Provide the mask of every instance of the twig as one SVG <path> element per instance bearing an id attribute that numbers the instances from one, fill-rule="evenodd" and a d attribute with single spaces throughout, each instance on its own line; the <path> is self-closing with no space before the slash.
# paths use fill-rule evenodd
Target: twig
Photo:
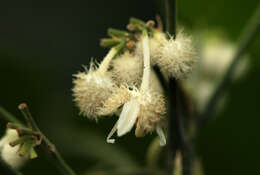
<path id="1" fill-rule="evenodd" d="M 5 120 L 10 122 L 15 123 L 21 126 L 24 126 L 20 120 L 19 120 L 10 113 L 7 111 L 1 106 L 0 107 L 0 116 Z"/>
<path id="2" fill-rule="evenodd" d="M 178 113 L 177 95 L 176 80 L 170 78 L 167 92 L 168 104 L 168 174 L 171 175 L 174 170 L 173 163 L 176 156 L 177 150 L 179 149 L 180 137 L 179 137 L 181 132 L 179 132 L 180 130 Z"/>
<path id="3" fill-rule="evenodd" d="M 167 86 L 168 86 L 167 82 L 164 77 L 159 68 L 156 64 L 154 67 L 153 65 L 153 70 L 155 73 L 158 79 L 159 80 L 162 87 L 165 93 L 167 90 Z"/>
<path id="4" fill-rule="evenodd" d="M 180 147 L 182 142 L 182 138 L 183 138 L 181 125 L 180 120 L 179 109 L 177 97 L 178 88 L 177 86 L 177 82 L 174 78 L 170 78 L 169 81 L 167 92 L 168 104 L 168 148 L 168 174 L 170 175 L 174 171 L 173 162 L 176 156 L 177 151 Z M 167 32 L 168 32 L 173 35 L 174 38 L 176 38 L 176 7 L 176 0 L 165 0 L 165 10 L 166 26 Z"/>
<path id="5" fill-rule="evenodd" d="M 231 84 L 231 80 L 235 71 L 236 68 L 243 55 L 244 55 L 246 51 L 253 42 L 257 35 L 260 29 L 260 4 L 259 4 L 254 15 L 252 16 L 244 30 L 241 35 L 240 40 L 237 51 L 236 52 L 228 69 L 223 77 L 222 81 L 219 84 L 208 103 L 204 110 L 199 116 L 199 120 L 197 124 L 197 128 L 201 128 L 202 127 L 210 120 L 211 120 L 215 111 L 216 105 L 222 96 L 225 91 L 226 88 Z"/>
<path id="6" fill-rule="evenodd" d="M 177 15 L 176 0 L 165 0 L 165 10 L 166 26 L 167 32 L 168 32 L 173 35 L 174 39 L 176 36 L 176 31 L 177 19 Z"/>
<path id="7" fill-rule="evenodd" d="M 50 158 L 52 162 L 59 170 L 63 175 L 76 175 L 76 174 L 65 161 L 60 154 L 56 148 L 54 144 L 52 144 L 50 140 L 42 133 L 33 117 L 32 116 L 29 110 L 29 109 L 25 103 L 21 103 L 23 104 L 20 104 L 18 108 L 19 108 L 25 117 L 27 121 L 28 125 L 32 127 L 34 131 L 41 133 L 42 137 L 42 143 L 40 146 L 40 147 Z"/>
<path id="8" fill-rule="evenodd" d="M 42 143 L 39 147 L 47 154 L 52 162 L 59 170 L 63 175 L 76 175 L 76 174 L 69 166 L 64 160 L 58 151 L 55 147 L 55 145 L 51 143 L 47 137 L 42 133 L 37 124 L 33 118 L 26 104 L 22 103 L 24 104 L 20 104 L 18 108 L 19 108 L 24 116 L 29 127 L 31 127 L 33 130 L 34 131 L 40 134 L 42 138 Z M 8 121 L 16 124 L 20 125 L 22 128 L 25 127 L 18 119 L 4 109 L 5 108 L 0 107 L 0 113 L 3 118 Z"/>
<path id="9" fill-rule="evenodd" d="M 185 175 L 189 175 L 193 174 L 193 151 L 192 147 L 193 147 L 192 143 L 188 142 L 187 138 L 187 134 L 184 125 L 184 118 L 187 113 L 182 110 L 190 108 L 187 105 L 189 104 L 182 88 L 180 85 L 180 83 L 173 78 L 169 78 L 169 84 L 167 92 L 168 102 L 169 103 L 168 110 L 168 123 L 169 121 L 168 130 L 169 156 L 169 162 L 168 169 L 169 167 L 168 173 L 171 174 L 174 168 L 172 163 L 176 156 L 177 151 L 180 150 L 182 154 L 182 165 L 183 169 L 182 174 Z M 176 38 L 177 13 L 176 0 L 165 0 L 166 22 L 167 33 L 168 32 L 173 35 L 174 39 Z M 188 120 L 192 116 L 187 116 Z"/>

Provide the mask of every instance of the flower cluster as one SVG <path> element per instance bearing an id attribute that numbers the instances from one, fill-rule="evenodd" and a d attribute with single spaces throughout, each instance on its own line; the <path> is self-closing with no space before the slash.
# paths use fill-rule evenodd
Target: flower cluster
<path id="1" fill-rule="evenodd" d="M 107 55 L 100 64 L 95 66 L 92 62 L 88 71 L 78 73 L 75 75 L 73 91 L 74 99 L 82 114 L 91 119 L 98 120 L 104 116 L 113 115 L 119 115 L 119 118 L 112 130 L 107 137 L 107 143 L 114 143 L 115 139 L 110 139 L 116 131 L 118 136 L 122 136 L 127 133 L 135 126 L 135 136 L 142 137 L 149 133 L 156 131 L 160 139 L 160 144 L 165 145 L 166 141 L 162 125 L 165 121 L 166 109 L 166 104 L 162 89 L 157 78 L 150 67 L 157 64 L 166 77 L 174 77 L 178 79 L 185 77 L 192 69 L 194 63 L 195 53 L 191 42 L 191 38 L 183 34 L 183 32 L 178 33 L 176 39 L 168 36 L 154 27 L 154 22 L 150 21 L 146 23 L 135 18 L 131 18 L 128 27 L 129 32 L 113 29 L 109 29 L 108 33 L 111 38 L 107 39 L 102 39 L 101 44 L 102 46 L 111 48 Z"/>

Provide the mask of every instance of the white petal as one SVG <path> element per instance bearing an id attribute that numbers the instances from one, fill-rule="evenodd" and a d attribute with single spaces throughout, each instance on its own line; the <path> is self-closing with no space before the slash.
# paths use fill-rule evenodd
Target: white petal
<path id="1" fill-rule="evenodd" d="M 131 130 L 134 125 L 138 115 L 139 111 L 139 104 L 137 99 L 133 99 L 132 97 L 132 99 L 124 104 L 123 109 L 121 113 L 118 121 L 117 132 L 118 136 L 121 136 L 125 134 Z"/>
<path id="2" fill-rule="evenodd" d="M 108 135 L 106 140 L 108 144 L 109 143 L 114 143 L 115 141 L 115 139 L 110 139 L 116 131 L 118 123 L 118 121 L 117 121 Z"/>
<path id="3" fill-rule="evenodd" d="M 162 129 L 160 125 L 158 124 L 157 123 L 156 130 L 156 131 L 159 137 L 159 142 L 160 146 L 165 146 L 166 144 L 166 138 Z"/>

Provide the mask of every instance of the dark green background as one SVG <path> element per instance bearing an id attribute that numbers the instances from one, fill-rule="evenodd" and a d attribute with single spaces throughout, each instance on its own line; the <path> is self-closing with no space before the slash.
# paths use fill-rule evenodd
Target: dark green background
<path id="1" fill-rule="evenodd" d="M 129 166 L 144 165 L 146 148 L 153 136 L 148 136 L 143 139 L 136 139 L 133 134 L 129 134 L 117 140 L 116 144 L 110 145 L 105 143 L 106 136 L 117 119 L 112 117 L 102 120 L 97 124 L 77 115 L 78 111 L 72 101 L 71 89 L 72 85 L 72 75 L 83 70 L 82 65 L 87 65 L 91 57 L 101 60 L 108 50 L 99 47 L 99 39 L 105 37 L 107 28 L 111 27 L 124 29 L 130 17 L 134 16 L 145 20 L 154 19 L 155 15 L 161 13 L 161 1 L 137 0 L 108 0 L 52 1 L 15 0 L 0 2 L 0 104 L 17 116 L 22 117 L 16 106 L 22 102 L 28 103 L 34 116 L 43 130 L 57 146 L 64 156 L 77 172 L 82 172 L 86 170 L 104 167 L 117 167 L 124 168 Z M 260 84 L 258 76 L 260 75 L 260 37 L 258 36 L 255 43 L 249 49 L 251 68 L 247 76 L 230 87 L 230 98 L 225 107 L 224 111 L 220 113 L 217 120 L 212 122 L 200 132 L 197 148 L 197 153 L 201 159 L 206 173 L 212 175 L 229 174 L 255 174 L 260 171 L 259 161 L 260 153 L 259 124 L 260 120 L 259 104 L 258 104 Z M 178 0 L 178 18 L 181 24 L 185 25 L 190 30 L 204 30 L 217 28 L 224 31 L 230 40 L 237 41 L 240 33 L 258 4 L 258 0 L 241 1 L 233 0 L 200 0 L 194 1 Z M 26 166 L 23 171 L 26 175 L 33 174 L 57 174 L 55 168 L 47 162 L 43 155 Z M 0 120 L 1 133 L 4 132 L 5 122 Z"/>

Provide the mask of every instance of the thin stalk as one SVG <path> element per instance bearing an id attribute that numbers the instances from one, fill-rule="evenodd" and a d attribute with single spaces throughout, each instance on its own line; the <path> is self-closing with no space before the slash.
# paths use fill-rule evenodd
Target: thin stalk
<path id="1" fill-rule="evenodd" d="M 259 4 L 254 14 L 249 21 L 245 28 L 241 34 L 240 39 L 240 41 L 238 45 L 238 48 L 232 60 L 232 62 L 224 75 L 222 80 L 221 81 L 213 94 L 204 110 L 199 116 L 200 119 L 197 124 L 197 128 L 201 128 L 203 126 L 210 120 L 214 117 L 214 113 L 216 109 L 216 105 L 222 96 L 225 91 L 225 90 L 230 84 L 236 68 L 243 55 L 244 55 L 247 49 L 252 45 L 254 40 L 255 40 L 258 33 L 260 29 L 260 4 Z"/>
<path id="2" fill-rule="evenodd" d="M 105 73 L 107 70 L 111 61 L 117 53 L 117 51 L 114 46 L 113 48 L 111 48 L 107 55 L 105 57 L 100 65 L 98 71 L 99 69 L 100 73 Z"/>
<path id="3" fill-rule="evenodd" d="M 36 131 L 40 131 L 37 125 L 30 112 L 26 104 L 24 103 L 20 104 L 18 107 L 19 109 L 22 113 L 26 120 L 29 127 Z"/>
<path id="4" fill-rule="evenodd" d="M 177 82 L 174 78 L 170 78 L 166 94 L 167 94 L 168 102 L 168 174 L 171 175 L 174 171 L 173 163 L 176 156 L 176 153 L 179 147 L 179 140 L 180 130 L 178 113 L 177 94 Z M 171 34 L 175 39 L 176 35 L 176 0 L 165 0 L 165 10 L 166 26 L 167 32 Z"/>
<path id="5" fill-rule="evenodd" d="M 111 60 L 117 56 L 119 52 L 123 49 L 124 46 L 126 41 L 124 40 L 122 41 L 121 42 L 121 43 L 114 47 L 110 49 L 110 50 L 103 60 L 99 67 L 98 71 L 102 74 L 104 74 L 107 70 L 109 67 Z"/>
<path id="6" fill-rule="evenodd" d="M 17 118 L 7 111 L 1 106 L 0 107 L 0 116 L 5 120 L 10 122 L 15 123 L 21 126 L 24 126 L 21 121 L 17 119 Z"/>
<path id="7" fill-rule="evenodd" d="M 26 118 L 31 125 L 33 129 L 37 132 L 41 133 L 42 137 L 42 143 L 40 146 L 40 147 L 50 158 L 52 162 L 59 170 L 63 175 L 76 175 L 76 174 L 65 161 L 60 154 L 53 143 L 42 133 L 33 117 L 32 116 L 27 105 L 23 103 L 19 105 L 19 108 L 26 117 Z"/>
<path id="8" fill-rule="evenodd" d="M 169 32 L 172 36 L 173 34 L 173 36 L 175 40 L 176 34 L 177 17 L 177 13 L 176 0 L 165 0 L 165 10 L 166 26 L 167 32 Z"/>
<path id="9" fill-rule="evenodd" d="M 184 127 L 184 123 L 183 119 L 185 114 L 183 113 L 181 109 L 186 108 L 182 106 L 181 101 L 186 99 L 180 99 L 183 97 L 182 93 L 181 88 L 178 81 L 174 78 L 169 78 L 169 84 L 167 92 L 168 102 L 169 103 L 168 110 L 168 133 L 169 153 L 168 172 L 170 175 L 174 171 L 173 162 L 176 156 L 178 150 L 180 150 L 182 154 L 183 159 L 182 164 L 183 170 L 182 175 L 191 175 L 193 172 L 192 168 L 193 158 L 192 149 L 192 144 L 188 143 L 186 139 L 187 135 Z M 167 32 L 172 35 L 175 40 L 176 37 L 177 15 L 177 9 L 176 0 L 165 0 L 165 12 L 166 24 Z"/>

